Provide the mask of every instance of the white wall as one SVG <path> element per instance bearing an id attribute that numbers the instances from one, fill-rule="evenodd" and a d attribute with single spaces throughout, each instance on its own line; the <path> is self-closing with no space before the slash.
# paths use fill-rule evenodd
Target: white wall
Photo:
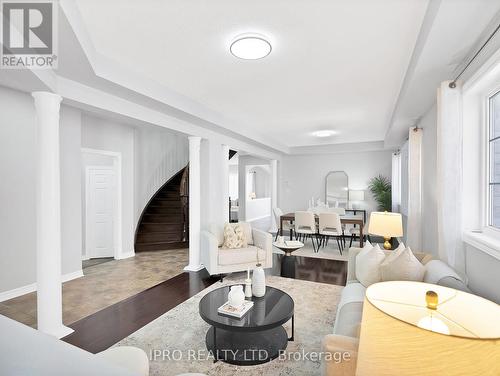
<path id="1" fill-rule="evenodd" d="M 135 223 L 134 200 L 134 131 L 133 127 L 83 114 L 82 117 L 82 147 L 86 148 L 117 152 L 121 153 L 122 171 L 122 254 L 130 254 L 134 252 L 134 237 Z"/>
<path id="2" fill-rule="evenodd" d="M 0 237 L 1 241 L 0 258 L 0 292 L 30 284 L 35 282 L 36 266 L 35 170 L 35 117 L 33 99 L 27 94 L 0 87 L 0 175 L 2 179 L 0 186 Z"/>
<path id="3" fill-rule="evenodd" d="M 359 209 L 376 210 L 376 204 L 367 188 L 368 182 L 371 178 L 380 174 L 391 179 L 392 166 L 391 151 L 373 151 L 371 152 L 359 152 L 288 156 L 284 157 L 281 163 L 281 169 L 279 179 L 279 190 L 278 205 L 285 213 L 307 209 L 308 201 L 313 196 L 325 201 L 325 183 L 326 175 L 331 171 L 345 171 L 349 179 L 349 188 L 355 190 L 365 190 L 365 202 L 358 203 Z"/>
<path id="4" fill-rule="evenodd" d="M 35 113 L 32 95 L 0 87 L 0 175 L 2 179 L 0 186 L 0 238 L 2 242 L 0 250 L 0 293 L 33 284 L 36 280 L 36 229 L 35 206 L 35 172 L 36 134 Z M 60 125 L 61 193 L 62 255 L 62 275 L 76 273 L 81 270 L 81 240 L 80 171 L 78 167 L 80 163 L 80 120 L 79 111 L 63 105 L 61 109 Z"/>
<path id="5" fill-rule="evenodd" d="M 238 173 L 238 165 L 236 164 L 232 164 L 230 165 L 229 166 L 229 195 L 232 201 L 233 200 L 237 200 L 239 196 L 239 192 L 238 181 L 239 180 Z"/>
<path id="6" fill-rule="evenodd" d="M 468 278 L 468 284 L 471 290 L 476 293 L 499 304 L 500 304 L 500 260 L 491 256 L 483 251 L 465 243 L 465 258 L 466 274 Z"/>
<path id="7" fill-rule="evenodd" d="M 64 105 L 61 109 L 60 126 L 61 154 L 60 160 L 61 166 L 61 219 L 62 255 L 62 273 L 64 274 L 80 270 L 82 266 L 81 262 L 82 244 L 82 203 L 81 177 L 80 168 L 82 155 L 80 151 L 81 139 L 81 111 Z"/>

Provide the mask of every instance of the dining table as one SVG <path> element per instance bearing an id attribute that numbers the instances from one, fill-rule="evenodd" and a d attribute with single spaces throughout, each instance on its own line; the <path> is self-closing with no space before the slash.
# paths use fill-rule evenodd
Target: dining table
<path id="1" fill-rule="evenodd" d="M 364 244 L 364 236 L 363 231 L 364 223 L 364 219 L 362 216 L 350 215 L 339 216 L 342 224 L 351 224 L 359 226 L 359 245 L 361 249 Z M 291 213 L 287 213 L 280 216 L 280 235 L 283 236 L 283 221 L 295 222 L 295 213 Z M 319 222 L 319 216 L 315 213 L 315 219 L 318 224 Z M 290 233 L 290 239 L 291 237 L 291 231 Z"/>

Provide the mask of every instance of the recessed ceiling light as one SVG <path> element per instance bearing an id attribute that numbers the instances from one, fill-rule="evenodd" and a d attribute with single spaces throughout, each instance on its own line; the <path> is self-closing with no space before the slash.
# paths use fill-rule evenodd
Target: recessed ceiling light
<path id="1" fill-rule="evenodd" d="M 270 54 L 272 48 L 270 43 L 263 37 L 259 35 L 251 34 L 245 34 L 237 37 L 232 43 L 230 47 L 230 51 L 235 57 L 248 60 L 254 60 L 263 58 Z"/>
<path id="2" fill-rule="evenodd" d="M 333 130 L 319 130 L 321 131 L 316 131 L 312 133 L 313 136 L 321 138 L 330 137 L 336 134 L 337 134 L 337 132 Z"/>

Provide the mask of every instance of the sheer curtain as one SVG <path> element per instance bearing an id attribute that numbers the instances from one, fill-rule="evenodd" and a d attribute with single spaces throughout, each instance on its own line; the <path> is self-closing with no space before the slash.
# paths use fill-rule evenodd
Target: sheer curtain
<path id="1" fill-rule="evenodd" d="M 392 206 L 392 212 L 400 212 L 401 198 L 401 155 L 399 151 L 392 153 L 392 176 L 391 180 L 392 180 L 391 184 Z"/>
<path id="2" fill-rule="evenodd" d="M 416 250 L 421 250 L 422 238 L 422 212 L 421 208 L 422 198 L 422 170 L 421 166 L 422 140 L 422 128 L 410 128 L 409 132 L 408 147 L 408 216 L 406 230 L 406 237 L 407 245 Z"/>
<path id="3" fill-rule="evenodd" d="M 439 257 L 453 267 L 462 270 L 464 253 L 461 236 L 462 198 L 462 146 L 461 89 L 458 85 L 455 89 L 450 89 L 447 82 L 443 82 L 438 91 L 437 122 L 437 185 L 438 245 Z"/>

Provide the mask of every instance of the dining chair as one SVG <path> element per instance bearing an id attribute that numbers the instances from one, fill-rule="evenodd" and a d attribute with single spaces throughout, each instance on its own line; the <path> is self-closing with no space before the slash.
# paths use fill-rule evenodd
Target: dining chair
<path id="1" fill-rule="evenodd" d="M 314 252 L 318 252 L 317 251 L 314 241 L 314 237 L 316 237 L 317 231 L 316 223 L 314 213 L 307 211 L 296 211 L 295 214 L 295 230 L 296 238 L 299 237 L 299 240 L 302 236 L 304 240 L 308 238 L 311 238 Z"/>
<path id="2" fill-rule="evenodd" d="M 292 239 L 293 229 L 293 222 L 291 221 L 283 221 L 283 231 L 287 230 L 288 232 L 289 230 L 290 239 Z M 283 212 L 280 208 L 276 207 L 273 210 L 277 226 L 280 226 L 280 220 L 281 216 L 284 214 Z M 275 242 L 280 234 L 279 227 L 278 230 L 276 234 L 275 240 Z"/>
<path id="3" fill-rule="evenodd" d="M 346 215 L 346 211 L 345 208 L 341 207 L 332 207 L 334 208 L 329 208 L 329 211 L 335 213 L 336 213 L 341 216 L 345 216 Z M 346 243 L 344 231 L 345 229 L 345 224 L 342 228 L 343 233 L 341 238 L 343 243 L 344 248 L 346 244 Z"/>
<path id="4" fill-rule="evenodd" d="M 348 237 L 350 237 L 350 241 L 349 248 L 351 247 L 353 242 L 355 239 L 360 237 L 360 227 L 355 225 L 349 224 L 350 225 L 346 225 L 346 227 L 344 230 L 344 235 Z M 364 223 L 366 224 L 363 224 L 363 229 L 368 228 L 368 223 Z M 365 232 L 363 236 L 364 240 L 368 236 Z"/>
<path id="5" fill-rule="evenodd" d="M 341 256 L 344 245 L 343 240 L 343 232 L 342 225 L 340 219 L 340 214 L 333 212 L 327 213 L 319 213 L 319 234 L 324 247 L 327 243 L 330 236 L 331 236 L 336 238 Z"/>

